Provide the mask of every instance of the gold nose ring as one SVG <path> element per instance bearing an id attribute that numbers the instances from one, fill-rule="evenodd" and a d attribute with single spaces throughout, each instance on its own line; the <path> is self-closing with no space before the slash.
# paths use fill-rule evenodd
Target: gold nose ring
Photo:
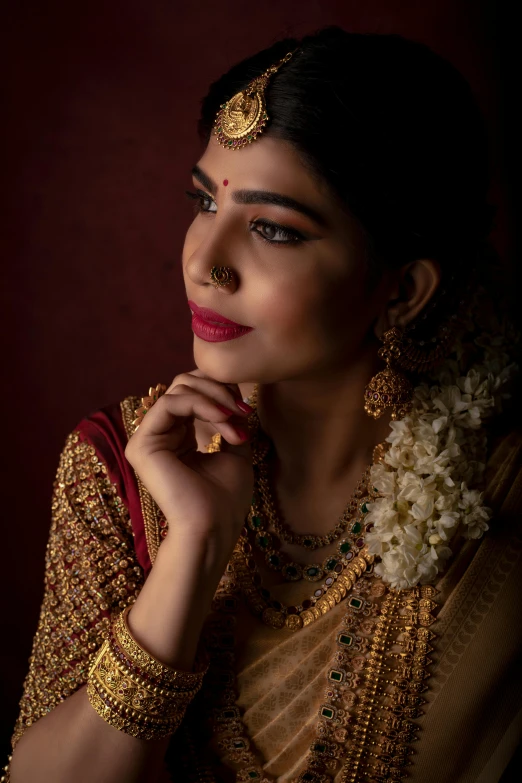
<path id="1" fill-rule="evenodd" d="M 210 276 L 211 280 L 215 287 L 223 287 L 229 285 L 232 281 L 233 271 L 228 267 L 221 267 L 213 266 L 210 272 Z"/>

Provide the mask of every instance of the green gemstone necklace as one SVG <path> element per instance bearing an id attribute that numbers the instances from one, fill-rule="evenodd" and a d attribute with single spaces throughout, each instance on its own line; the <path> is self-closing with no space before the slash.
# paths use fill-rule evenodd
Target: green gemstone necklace
<path id="1" fill-rule="evenodd" d="M 269 570 L 280 571 L 286 581 L 297 581 L 301 579 L 314 582 L 341 572 L 359 552 L 364 546 L 364 533 L 367 529 L 364 523 L 364 515 L 369 507 L 370 495 L 362 497 L 358 507 L 358 513 L 350 521 L 351 526 L 343 538 L 339 541 L 336 552 L 328 556 L 320 563 L 303 564 L 290 559 L 288 555 L 282 551 L 276 537 L 268 531 L 267 519 L 254 501 L 246 521 L 250 530 L 256 547 L 263 552 Z"/>
<path id="2" fill-rule="evenodd" d="M 253 436 L 252 440 L 253 460 L 255 472 L 255 490 L 252 505 L 265 516 L 271 526 L 281 541 L 301 546 L 307 550 L 312 551 L 327 546 L 340 538 L 345 532 L 361 505 L 361 500 L 367 492 L 370 466 L 367 468 L 358 483 L 343 512 L 332 529 L 323 535 L 303 534 L 295 533 L 281 518 L 281 514 L 277 512 L 268 469 L 270 455 L 273 450 L 273 444 L 262 431 L 256 409 L 257 397 L 257 386 L 249 401 L 254 410 L 249 419 L 249 428 Z M 380 453 L 381 446 L 377 446 L 375 451 Z"/>
<path id="3" fill-rule="evenodd" d="M 272 445 L 261 430 L 255 409 L 248 422 L 253 434 L 252 442 L 254 477 L 254 492 L 250 511 L 247 518 L 247 524 L 257 548 L 263 552 L 267 566 L 271 570 L 280 572 L 286 581 L 297 581 L 303 579 L 314 582 L 339 574 L 364 546 L 365 516 L 368 511 L 371 498 L 368 488 L 371 467 L 367 468 L 358 483 L 341 516 L 332 530 L 322 536 L 294 533 L 281 519 L 276 509 L 276 505 L 271 485 L 268 467 Z M 339 541 L 336 552 L 326 557 L 319 563 L 300 563 L 293 560 L 281 550 L 281 540 L 291 544 L 297 544 L 310 551 L 324 547 L 335 541 Z"/>

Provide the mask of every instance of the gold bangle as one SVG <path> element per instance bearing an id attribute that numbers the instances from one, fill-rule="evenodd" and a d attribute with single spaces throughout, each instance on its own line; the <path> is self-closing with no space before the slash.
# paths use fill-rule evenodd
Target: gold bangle
<path id="1" fill-rule="evenodd" d="M 174 717 L 181 707 L 185 708 L 195 695 L 195 690 L 173 693 L 149 684 L 128 670 L 124 663 L 118 659 L 111 647 L 109 641 L 105 641 L 100 650 L 91 669 L 89 676 L 110 692 L 114 698 L 137 712 L 152 717 L 165 718 Z"/>
<path id="2" fill-rule="evenodd" d="M 141 739 L 158 739 L 172 734 L 182 721 L 187 707 L 194 695 L 192 691 L 170 694 L 154 686 L 144 686 L 142 681 L 138 682 L 135 676 L 126 670 L 124 663 L 120 662 L 111 649 L 110 643 L 107 639 L 100 649 L 89 671 L 87 693 L 91 705 L 106 722 L 119 730 Z"/>
<path id="3" fill-rule="evenodd" d="M 101 689 L 99 690 L 93 680 L 89 680 L 87 686 L 87 694 L 91 705 L 105 722 L 117 729 L 137 738 L 145 740 L 161 739 L 174 733 L 183 719 L 182 713 L 177 720 L 161 723 L 149 721 L 147 722 L 136 719 L 133 711 L 126 711 L 111 702 L 109 695 Z"/>
<path id="4" fill-rule="evenodd" d="M 180 672 L 160 662 L 140 646 L 132 636 L 125 621 L 130 607 L 113 622 L 112 632 L 98 651 L 89 670 L 87 686 L 87 694 L 92 707 L 106 722 L 119 730 L 141 739 L 158 739 L 172 734 L 182 722 L 187 707 L 200 689 L 206 669 L 198 672 Z"/>
<path id="5" fill-rule="evenodd" d="M 176 690 L 199 690 L 208 665 L 202 666 L 201 671 L 191 672 L 183 672 L 176 670 L 161 662 L 141 647 L 131 634 L 128 626 L 127 617 L 132 607 L 127 607 L 117 618 L 113 625 L 114 633 L 117 642 L 127 656 L 146 676 L 151 677 L 158 681 L 163 687 L 172 688 Z"/>

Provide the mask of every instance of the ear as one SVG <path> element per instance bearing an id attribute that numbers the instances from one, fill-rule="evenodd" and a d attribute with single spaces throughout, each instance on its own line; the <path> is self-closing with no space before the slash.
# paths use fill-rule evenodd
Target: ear
<path id="1" fill-rule="evenodd" d="M 385 331 L 393 326 L 404 328 L 423 310 L 435 293 L 441 281 L 441 272 L 440 265 L 437 261 L 430 259 L 420 259 L 406 265 L 399 270 L 390 291 L 388 301 L 375 325 L 375 333 L 380 338 Z"/>

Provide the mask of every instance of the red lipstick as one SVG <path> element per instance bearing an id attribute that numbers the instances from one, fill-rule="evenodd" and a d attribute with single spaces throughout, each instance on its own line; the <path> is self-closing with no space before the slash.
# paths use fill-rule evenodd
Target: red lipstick
<path id="1" fill-rule="evenodd" d="M 239 324 L 210 309 L 197 306 L 195 303 L 189 300 L 188 303 L 192 313 L 192 328 L 195 335 L 208 342 L 220 342 L 235 339 L 251 331 L 254 328 Z"/>

